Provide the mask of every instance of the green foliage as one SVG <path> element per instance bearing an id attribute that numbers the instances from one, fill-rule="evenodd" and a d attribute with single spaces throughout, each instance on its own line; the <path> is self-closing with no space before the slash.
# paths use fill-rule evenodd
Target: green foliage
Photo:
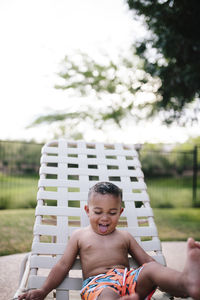
<path id="1" fill-rule="evenodd" d="M 200 136 L 198 136 L 194 138 L 189 138 L 187 142 L 188 143 L 194 146 L 195 145 L 200 146 Z"/>
<path id="2" fill-rule="evenodd" d="M 196 112 L 194 108 L 192 116 L 187 116 L 185 108 L 196 99 L 200 97 L 200 17 L 200 2 L 196 0 L 184 0 L 180 1 L 176 0 L 157 0 L 153 1 L 147 0 L 127 0 L 129 7 L 136 11 L 137 15 L 144 17 L 144 21 L 151 33 L 151 37 L 138 42 L 136 49 L 136 53 L 144 59 L 144 70 L 152 75 L 160 78 L 162 83 L 158 90 L 158 94 L 161 96 L 160 101 L 154 102 L 152 113 L 156 113 L 160 111 L 165 112 L 165 120 L 168 124 L 176 120 L 183 124 L 187 122 L 196 120 L 199 116 L 199 110 Z M 156 53 L 153 57 L 150 53 Z"/>
<path id="3" fill-rule="evenodd" d="M 159 176 L 165 174 L 165 176 L 170 175 L 174 176 L 183 175 L 187 174 L 191 176 L 193 172 L 194 162 L 194 148 L 197 143 L 198 145 L 199 137 L 195 138 L 188 139 L 188 141 L 182 144 L 178 144 L 170 147 L 170 149 L 166 150 L 166 145 L 162 144 L 144 144 L 140 152 L 140 157 L 144 173 L 148 176 Z M 200 168 L 200 146 L 197 149 L 197 167 Z"/>
<path id="4" fill-rule="evenodd" d="M 101 59 L 89 57 L 86 53 L 77 53 L 65 57 L 62 64 L 62 70 L 59 74 L 59 79 L 61 83 L 56 85 L 55 88 L 66 91 L 66 98 L 68 97 L 68 102 L 66 101 L 67 106 L 66 110 L 58 111 L 53 113 L 38 117 L 32 125 L 37 125 L 43 123 L 51 123 L 56 122 L 59 124 L 64 123 L 69 131 L 75 128 L 77 132 L 81 132 L 84 137 L 84 132 L 85 128 L 89 128 L 102 129 L 112 122 L 118 127 L 121 127 L 124 120 L 131 118 L 135 120 L 142 119 L 147 114 L 152 102 L 155 101 L 155 91 L 159 85 L 159 80 L 153 78 L 142 70 L 142 63 L 137 56 L 134 55 L 134 50 L 130 49 L 126 54 L 121 54 L 114 60 L 106 55 L 102 55 Z"/>
<path id="5" fill-rule="evenodd" d="M 4 141 L 0 141 L 0 170 L 4 173 L 11 174 L 9 173 L 16 174 L 33 174 L 38 173 L 42 145 L 34 143 L 16 142 Z"/>
<path id="6" fill-rule="evenodd" d="M 145 175 L 154 176 L 164 174 L 167 176 L 171 173 L 172 173 L 171 170 L 172 166 L 167 156 L 162 153 L 164 152 L 150 152 L 144 153 L 144 151 L 142 156 L 141 154 L 141 159 L 143 171 L 144 171 Z"/>
<path id="7" fill-rule="evenodd" d="M 197 154 L 196 160 L 197 165 L 197 169 L 200 170 L 200 137 L 195 137 L 197 138 L 190 138 L 184 143 L 175 145 L 174 149 L 172 150 L 179 152 L 185 152 L 185 155 L 179 156 L 176 162 L 177 166 L 178 165 L 180 170 L 185 170 L 189 169 L 189 166 L 193 166 L 194 162 L 194 157 L 195 153 L 194 152 L 196 146 Z M 190 151 L 190 156 L 189 154 Z"/>
<path id="8" fill-rule="evenodd" d="M 140 18 L 142 16 L 151 34 L 144 40 L 137 41 L 135 45 L 125 53 L 121 53 L 116 59 L 103 55 L 95 59 L 84 53 L 79 52 L 66 56 L 62 63 L 62 69 L 59 75 L 60 83 L 56 84 L 55 88 L 66 91 L 66 108 L 55 112 L 39 116 L 30 126 L 39 125 L 43 123 L 49 124 L 54 123 L 58 124 L 57 134 L 75 138 L 79 136 L 84 137 L 86 132 L 92 129 L 108 130 L 108 126 L 112 123 L 117 127 L 122 127 L 124 123 L 130 120 L 138 121 L 159 116 L 162 122 L 170 124 L 176 121 L 181 125 L 199 120 L 200 74 L 200 17 L 200 2 L 196 0 L 189 1 L 185 0 L 180 1 L 176 0 L 127 0 L 129 7 L 135 11 Z"/>

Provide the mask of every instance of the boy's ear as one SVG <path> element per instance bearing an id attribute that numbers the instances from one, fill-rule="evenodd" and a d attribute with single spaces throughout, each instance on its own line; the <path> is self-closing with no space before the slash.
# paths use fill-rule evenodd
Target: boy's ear
<path id="1" fill-rule="evenodd" d="M 85 204 L 84 209 L 87 215 L 89 214 L 89 207 L 90 206 L 86 205 Z"/>
<path id="2" fill-rule="evenodd" d="M 120 210 L 120 215 L 123 213 L 124 209 L 122 206 Z"/>

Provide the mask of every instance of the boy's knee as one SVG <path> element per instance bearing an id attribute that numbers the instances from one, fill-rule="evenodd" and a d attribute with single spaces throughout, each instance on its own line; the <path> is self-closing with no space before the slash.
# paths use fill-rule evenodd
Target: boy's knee
<path id="1" fill-rule="evenodd" d="M 155 261 L 152 261 L 144 264 L 144 269 L 155 270 L 162 268 L 164 268 L 164 266 Z"/>
<path id="2" fill-rule="evenodd" d="M 157 274 L 158 271 L 160 267 L 164 267 L 156 262 L 152 261 L 152 262 L 145 263 L 140 273 L 137 281 L 136 290 L 136 292 L 138 288 L 139 290 L 141 286 L 142 290 L 144 287 L 145 286 L 148 291 L 148 288 L 151 292 L 152 290 L 152 289 L 156 288 L 154 281 L 154 275 Z"/>

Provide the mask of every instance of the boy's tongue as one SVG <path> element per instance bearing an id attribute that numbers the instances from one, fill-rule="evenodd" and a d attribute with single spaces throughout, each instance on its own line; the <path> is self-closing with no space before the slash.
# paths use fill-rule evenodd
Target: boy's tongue
<path id="1" fill-rule="evenodd" d="M 107 225 L 104 225 L 100 224 L 99 227 L 99 229 L 101 233 L 105 233 L 107 230 Z"/>

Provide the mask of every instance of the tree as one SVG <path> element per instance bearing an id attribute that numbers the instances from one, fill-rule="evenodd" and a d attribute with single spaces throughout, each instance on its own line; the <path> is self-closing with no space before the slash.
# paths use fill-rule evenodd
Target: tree
<path id="1" fill-rule="evenodd" d="M 118 127 L 122 127 L 124 120 L 132 119 L 137 120 L 144 117 L 148 113 L 153 101 L 156 101 L 155 92 L 158 89 L 160 82 L 158 78 L 153 78 L 143 70 L 142 62 L 133 52 L 131 48 L 128 53 L 119 55 L 115 60 L 104 54 L 97 58 L 93 58 L 84 53 L 79 52 L 71 56 L 67 55 L 62 63 L 62 69 L 59 75 L 60 83 L 55 86 L 56 89 L 60 89 L 66 91 L 66 100 L 68 97 L 67 109 L 60 112 L 45 115 L 36 119 L 33 125 L 56 122 L 62 124 L 65 122 L 66 127 L 74 134 L 84 135 L 84 131 L 90 127 L 93 128 L 106 130 L 107 126 L 112 122 Z"/>
<path id="2" fill-rule="evenodd" d="M 181 0 L 127 0 L 129 7 L 139 16 L 144 18 L 144 21 L 151 33 L 151 37 L 137 43 L 136 48 L 136 54 L 144 59 L 144 70 L 152 75 L 160 78 L 162 83 L 158 90 L 162 100 L 154 103 L 152 109 L 152 113 L 159 112 L 164 112 L 164 119 L 167 123 L 171 123 L 177 120 L 183 124 L 188 121 L 188 117 L 186 109 L 189 105 L 193 104 L 193 114 L 189 116 L 190 121 L 197 120 L 199 115 L 199 108 L 195 105 L 199 105 L 200 89 L 200 17 L 200 1 L 196 0 Z M 154 57 L 149 53 L 154 51 Z M 195 99 L 197 104 L 194 104 Z"/>

